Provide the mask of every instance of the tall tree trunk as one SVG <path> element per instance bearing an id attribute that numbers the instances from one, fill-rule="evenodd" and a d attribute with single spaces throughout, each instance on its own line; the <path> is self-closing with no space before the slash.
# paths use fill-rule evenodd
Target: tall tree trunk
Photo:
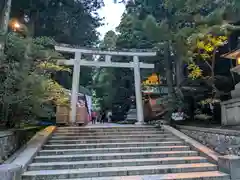
<path id="1" fill-rule="evenodd" d="M 4 50 L 6 34 L 7 34 L 9 20 L 10 16 L 11 8 L 11 4 L 12 0 L 5 0 L 4 2 L 5 4 L 3 6 L 3 11 L 1 12 L 1 16 L 0 33 L 0 54 L 2 54 Z"/>
<path id="2" fill-rule="evenodd" d="M 168 112 L 165 117 L 166 121 L 169 121 L 169 123 L 171 119 L 171 115 L 174 109 L 175 105 L 175 96 L 173 83 L 173 79 L 172 62 L 170 50 L 170 44 L 168 41 L 165 45 L 164 54 L 164 62 L 166 70 L 166 75 L 168 90 L 168 101 L 167 108 Z"/>
<path id="3" fill-rule="evenodd" d="M 5 41 L 8 28 L 8 24 L 10 16 L 11 6 L 11 4 L 12 0 L 3 0 L 2 5 L 1 3 L 0 22 L 0 56 L 3 56 L 4 54 Z M 2 111 L 2 115 L 3 119 L 7 120 L 8 116 L 8 105 L 4 103 L 3 102 Z M 1 63 L 0 66 L 1 68 Z M 5 93 L 7 93 L 6 91 Z"/>
<path id="4" fill-rule="evenodd" d="M 175 96 L 173 84 L 173 78 L 172 63 L 170 51 L 169 43 L 168 41 L 165 45 L 164 56 L 164 61 L 166 69 L 166 76 L 168 88 L 168 94 L 169 98 L 173 99 Z"/>
<path id="5" fill-rule="evenodd" d="M 36 0 L 31 0 L 30 3 L 31 7 L 33 8 L 31 12 L 30 13 L 30 20 L 28 24 L 29 36 L 30 36 L 34 37 L 36 29 L 36 27 L 37 23 L 36 23 L 39 17 L 39 11 L 37 7 L 36 8 L 33 2 L 34 1 Z"/>
<path id="6" fill-rule="evenodd" d="M 216 54 L 217 48 L 215 48 L 213 52 L 213 55 L 211 65 L 212 69 L 211 67 L 211 75 L 212 85 L 213 93 L 213 97 L 216 96 L 217 90 L 215 86 L 215 68 Z"/>
<path id="7" fill-rule="evenodd" d="M 176 82 L 178 83 L 176 83 L 178 87 L 179 87 L 181 83 L 183 80 L 183 64 L 182 59 L 177 57 L 177 55 L 175 56 L 175 60 L 176 64 L 175 62 L 176 70 Z"/>
<path id="8" fill-rule="evenodd" d="M 231 71 L 230 71 L 232 78 L 233 82 L 233 86 L 235 86 L 236 82 L 234 73 Z M 230 44 L 231 46 L 231 40 L 229 36 L 228 39 L 228 51 L 231 52 L 231 49 L 232 51 Z M 230 60 L 230 62 L 231 70 L 234 66 L 233 65 L 233 60 Z"/>
<path id="9" fill-rule="evenodd" d="M 213 80 L 215 76 L 215 71 L 214 73 L 215 69 L 215 64 L 216 54 L 216 50 L 217 50 L 216 48 L 213 52 L 213 55 L 211 67 L 212 67 L 211 70 L 211 76 Z"/>

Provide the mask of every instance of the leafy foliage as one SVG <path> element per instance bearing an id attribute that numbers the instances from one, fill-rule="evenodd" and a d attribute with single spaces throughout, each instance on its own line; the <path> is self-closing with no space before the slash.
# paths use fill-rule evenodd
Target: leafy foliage
<path id="1" fill-rule="evenodd" d="M 41 36 L 48 37 L 54 39 L 54 43 L 63 43 L 67 44 L 84 46 L 89 47 L 95 46 L 99 43 L 98 39 L 99 34 L 96 29 L 102 25 L 102 18 L 98 16 L 98 11 L 104 4 L 102 0 L 85 0 L 81 1 L 71 0 L 38 0 L 40 1 L 26 0 L 21 1 L 16 0 L 12 0 L 11 18 L 16 19 L 21 23 L 26 25 L 30 36 L 37 37 Z M 72 74 L 68 72 L 61 71 L 54 74 L 54 79 L 58 80 L 64 87 L 70 89 L 72 84 L 71 79 Z M 92 72 L 92 68 L 81 68 L 81 79 L 80 84 L 85 87 L 92 83 L 92 77 L 91 79 Z M 48 62 L 49 69 L 56 63 L 51 64 Z M 67 58 L 71 58 L 68 54 L 64 54 Z M 46 41 L 43 38 L 42 41 Z"/>
<path id="2" fill-rule="evenodd" d="M 38 38 L 34 39 L 28 38 L 23 38 L 16 34 L 9 34 L 7 40 L 5 57 L 2 57 L 0 62 L 2 67 L 0 75 L 1 80 L 0 85 L 0 97 L 1 107 L 5 120 L 10 120 L 14 122 L 14 120 L 27 119 L 31 117 L 42 116 L 50 117 L 53 112 L 53 106 L 48 106 L 47 104 L 51 105 L 52 103 L 57 104 L 64 104 L 68 99 L 68 95 L 64 91 L 63 87 L 51 79 L 51 74 L 60 70 L 64 70 L 64 68 L 57 66 L 50 66 L 51 71 L 49 71 L 49 67 L 42 66 L 43 63 L 50 64 L 54 64 L 56 56 L 52 56 L 55 54 L 53 50 L 50 49 L 45 45 L 50 44 L 45 41 L 39 41 L 45 38 Z M 31 51 L 26 51 L 30 46 Z M 46 42 L 42 44 L 41 42 Z"/>
<path id="3" fill-rule="evenodd" d="M 197 49 L 194 49 L 196 53 L 193 54 L 193 59 L 198 60 L 200 57 L 200 60 L 203 60 L 210 69 L 211 72 L 213 72 L 212 74 L 212 78 L 214 78 L 214 74 L 215 58 L 217 51 L 220 46 L 222 46 L 227 43 L 227 37 L 225 36 L 213 36 L 212 34 L 208 34 L 197 40 L 195 47 Z M 188 68 L 190 70 L 189 77 L 193 79 L 200 78 L 202 75 L 202 70 L 197 66 L 195 62 L 190 62 Z M 191 46 L 194 47 L 194 46 L 195 45 Z"/>
<path id="4" fill-rule="evenodd" d="M 238 0 L 219 1 L 203 0 L 192 1 L 184 0 L 163 0 L 159 1 L 145 0 L 134 0 L 136 1 L 131 1 L 126 4 L 126 13 L 124 14 L 118 30 L 120 34 L 117 42 L 117 46 L 129 48 L 153 48 L 158 51 L 158 64 L 165 68 L 157 69 L 161 76 L 166 76 L 170 94 L 169 99 L 172 99 L 175 95 L 175 100 L 168 101 L 173 106 L 175 101 L 177 101 L 177 97 L 174 86 L 174 80 L 176 79 L 178 83 L 183 81 L 183 64 L 188 65 L 189 77 L 194 80 L 204 76 L 205 78 L 207 75 L 212 82 L 211 85 L 214 85 L 213 78 L 219 76 L 215 74 L 215 64 L 217 49 L 224 44 L 231 31 L 239 29 L 239 27 L 234 26 L 231 22 L 239 22 L 239 18 L 240 8 Z M 201 61 L 206 64 L 208 68 L 207 73 L 199 64 Z M 176 67 L 176 75 L 172 68 Z M 173 73 L 175 77 L 173 79 Z"/>
<path id="5" fill-rule="evenodd" d="M 195 79 L 202 77 L 202 71 L 199 66 L 198 66 L 193 62 L 189 64 L 188 67 L 189 72 L 188 76 L 192 79 L 194 80 Z"/>
<path id="6" fill-rule="evenodd" d="M 12 0 L 12 17 L 16 18 L 22 22 L 26 23 L 32 35 L 39 36 L 45 36 L 54 38 L 54 40 L 60 43 L 75 44 L 84 46 L 93 45 L 98 39 L 98 34 L 96 30 L 101 24 L 101 19 L 98 15 L 97 10 L 103 6 L 103 0 L 86 0 L 82 1 L 66 0 L 41 0 L 37 1 L 27 0 L 20 1 L 16 0 Z"/>

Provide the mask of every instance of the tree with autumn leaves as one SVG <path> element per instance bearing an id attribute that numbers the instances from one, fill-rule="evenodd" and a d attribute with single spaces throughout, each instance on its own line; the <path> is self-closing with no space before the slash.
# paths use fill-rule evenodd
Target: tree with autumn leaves
<path id="1" fill-rule="evenodd" d="M 220 57 L 218 51 L 221 46 L 228 42 L 228 39 L 232 32 L 238 29 L 234 24 L 240 20 L 240 0 L 234 0 L 220 1 L 202 0 L 163 0 L 159 1 L 145 0 L 135 0 L 126 2 L 126 9 L 119 27 L 119 39 L 122 47 L 153 48 L 158 51 L 157 59 L 158 63 L 162 68 L 156 69 L 162 77 L 166 77 L 169 90 L 169 99 L 173 99 L 174 103 L 171 104 L 172 107 L 175 103 L 174 97 L 178 96 L 175 90 L 179 90 L 182 82 L 184 81 L 183 72 L 184 66 L 187 65 L 189 73 L 189 78 L 192 81 L 202 78 L 208 82 L 213 90 L 213 96 L 218 95 L 215 80 L 220 75 L 216 73 L 215 65 L 217 61 L 216 54 Z M 177 85 L 175 89 L 175 84 Z"/>
<path id="2" fill-rule="evenodd" d="M 188 65 L 189 75 L 188 73 L 189 78 L 194 79 L 203 78 L 207 80 L 209 82 L 213 89 L 213 93 L 215 96 L 218 91 L 215 85 L 215 75 L 216 55 L 217 51 L 218 53 L 218 48 L 226 44 L 227 44 L 227 36 L 220 36 L 210 34 L 206 34 L 201 37 L 198 38 L 192 46 L 191 50 L 192 58 L 191 57 L 188 63 Z M 205 72 L 205 74 L 204 75 L 203 71 L 197 64 L 202 62 L 207 66 L 209 71 Z"/>
<path id="3" fill-rule="evenodd" d="M 143 87 L 144 86 L 155 85 L 159 85 L 160 83 L 159 78 L 155 72 L 154 74 L 153 74 L 147 78 L 147 79 L 142 82 Z"/>

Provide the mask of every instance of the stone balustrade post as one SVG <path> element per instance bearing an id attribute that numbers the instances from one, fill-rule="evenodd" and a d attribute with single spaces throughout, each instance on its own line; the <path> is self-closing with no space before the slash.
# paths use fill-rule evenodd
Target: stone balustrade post
<path id="1" fill-rule="evenodd" d="M 240 180 L 240 156 L 230 155 L 225 155 L 227 156 L 222 156 L 218 157 L 218 163 L 220 171 L 230 174 L 231 178 L 231 180 Z"/>
<path id="2" fill-rule="evenodd" d="M 21 176 L 22 170 L 21 166 L 12 164 L 3 164 L 1 165 L 0 166 L 0 179 L 3 180 L 21 180 Z"/>

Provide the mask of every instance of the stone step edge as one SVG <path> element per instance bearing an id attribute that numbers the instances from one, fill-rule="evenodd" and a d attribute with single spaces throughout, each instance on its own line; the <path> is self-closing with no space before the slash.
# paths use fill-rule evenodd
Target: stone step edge
<path id="1" fill-rule="evenodd" d="M 149 132 L 165 132 L 165 130 L 164 129 L 160 129 L 155 127 L 153 128 L 135 128 L 119 129 L 106 128 L 102 129 L 56 129 L 56 132 L 64 132 L 68 131 L 81 132 L 127 132 L 129 131 L 140 132 L 144 131 Z"/>
<path id="2" fill-rule="evenodd" d="M 207 160 L 206 158 L 199 156 L 191 156 L 187 157 L 173 157 L 157 158 L 153 158 L 135 159 L 118 159 L 110 160 L 86 161 L 81 161 L 61 162 L 55 162 L 37 163 L 32 163 L 29 165 L 30 167 L 45 166 L 65 165 L 70 165 L 93 164 L 100 164 L 111 163 L 115 163 L 140 162 L 145 162 L 160 161 L 158 162 L 165 161 L 170 161 L 187 160 Z"/>
<path id="3" fill-rule="evenodd" d="M 130 149 L 166 149 L 170 148 L 168 149 L 183 148 L 190 148 L 190 146 L 145 146 L 141 147 L 125 147 L 109 148 L 95 148 L 79 149 L 54 149 L 50 150 L 46 149 L 48 150 L 43 150 L 39 151 L 40 153 L 43 152 L 65 152 L 86 151 L 103 150 L 109 150 L 109 151 L 113 150 Z"/>
<path id="4" fill-rule="evenodd" d="M 55 131 L 77 131 L 81 132 L 90 131 L 139 131 L 137 130 L 146 131 L 164 131 L 160 129 L 159 130 L 153 127 L 145 128 L 133 127 L 131 128 L 85 128 L 79 129 L 81 128 L 77 129 L 78 128 L 74 129 L 73 128 L 63 129 L 58 129 Z"/>
<path id="5" fill-rule="evenodd" d="M 92 137 L 101 136 L 114 136 L 114 137 L 119 135 L 120 136 L 138 136 L 146 134 L 153 136 L 161 136 L 165 135 L 169 136 L 170 135 L 174 136 L 173 134 L 169 133 L 149 133 L 151 134 L 147 133 L 134 133 L 128 132 L 130 133 L 53 133 L 54 138 L 55 137 L 60 136 L 70 137 L 75 136 L 83 136 L 88 137 L 88 136 Z"/>
<path id="6" fill-rule="evenodd" d="M 166 133 L 163 131 L 118 131 L 120 132 L 114 131 L 92 131 L 94 132 L 90 131 L 65 131 L 59 132 L 61 131 L 55 131 L 54 134 L 144 134 L 142 133 L 147 134 L 145 133 L 152 134 L 169 134 L 171 133 Z"/>
<path id="7" fill-rule="evenodd" d="M 48 143 L 59 142 L 75 142 L 90 141 L 118 141 L 127 140 L 131 141 L 132 139 L 132 141 L 137 140 L 144 140 L 146 139 L 151 140 L 177 140 L 180 138 L 176 137 L 168 137 L 170 138 L 166 137 L 154 138 L 150 138 L 146 137 L 145 139 L 144 138 L 140 139 L 136 138 L 135 140 L 135 138 L 129 139 L 130 138 L 114 139 L 109 139 L 111 138 L 107 139 L 74 139 L 68 140 L 70 139 L 64 140 L 59 140 L 53 139 L 55 140 L 50 139 L 48 142 Z"/>
<path id="8" fill-rule="evenodd" d="M 136 171 L 158 169 L 175 169 L 196 168 L 205 168 L 203 167 L 210 168 L 216 168 L 217 171 L 217 165 L 209 163 L 192 163 L 190 164 L 183 164 L 171 165 L 167 165 L 141 166 L 136 166 L 120 167 L 96 168 L 92 168 L 76 169 L 72 169 L 54 170 L 34 171 L 28 171 L 24 172 L 23 176 L 32 176 L 51 175 L 60 175 L 69 174 L 90 173 L 95 172 L 93 173 L 100 172 L 108 172 L 113 171 L 111 172 L 117 171 L 115 172 L 124 171 Z"/>
<path id="9" fill-rule="evenodd" d="M 135 133 L 146 132 L 152 133 L 150 132 L 157 133 L 164 133 L 164 131 L 159 130 L 161 131 L 159 131 L 155 129 L 153 130 L 142 130 L 134 129 L 130 129 L 128 130 L 120 130 L 122 131 L 110 130 L 93 131 L 91 130 L 87 131 L 71 130 L 63 130 L 61 131 L 57 130 L 54 132 L 59 133 L 70 133 L 68 132 L 75 133 L 102 133 L 104 132 L 109 133 L 107 132 L 114 133 L 124 133 L 131 132 Z"/>
<path id="10" fill-rule="evenodd" d="M 67 134 L 71 133 L 70 134 L 74 133 L 79 134 L 90 134 L 88 133 L 95 134 L 119 134 L 117 133 L 122 134 L 144 134 L 142 133 L 147 134 L 147 133 L 150 134 L 163 134 L 166 132 L 160 131 L 139 131 L 135 130 L 135 131 L 130 130 L 128 131 L 55 131 L 55 134 L 65 134 L 69 133 Z"/>
<path id="11" fill-rule="evenodd" d="M 65 147 L 70 146 L 82 146 L 97 145 L 95 146 L 100 145 L 121 145 L 132 144 L 136 145 L 145 144 L 170 144 L 174 143 L 179 144 L 184 143 L 184 141 L 163 141 L 161 142 L 133 142 L 117 143 L 94 143 L 88 144 L 90 143 L 84 144 L 46 144 L 43 146 L 50 147 L 56 147 L 67 146 Z"/>
<path id="12" fill-rule="evenodd" d="M 198 152 L 196 151 L 162 151 L 160 152 L 138 152 L 134 153 L 136 152 L 130 153 L 109 153 L 93 154 L 83 154 L 77 155 L 79 154 L 71 155 L 55 155 L 41 156 L 37 156 L 33 159 L 45 159 L 45 158 L 50 160 L 52 158 L 66 158 L 83 157 L 96 156 L 100 157 L 107 156 L 115 156 L 138 155 L 145 155 L 149 154 L 149 155 L 153 154 L 151 155 L 158 154 L 176 154 L 183 153 L 192 154 L 197 153 L 198 155 Z"/>
<path id="13" fill-rule="evenodd" d="M 171 136 L 175 136 L 171 134 L 140 134 L 134 135 L 130 134 L 129 136 L 129 134 L 123 135 L 119 135 L 115 134 L 117 135 L 113 135 L 110 137 L 130 137 L 130 138 L 134 137 L 138 138 L 139 137 L 145 138 L 154 137 Z M 109 136 L 107 135 L 103 136 L 102 134 L 101 136 L 97 135 L 93 136 L 95 135 L 84 136 L 78 135 L 73 137 L 69 136 L 62 136 L 58 135 L 54 135 L 53 134 L 52 139 L 63 139 L 67 138 L 65 139 L 72 138 L 90 138 L 88 137 L 96 138 L 96 137 L 100 138 L 104 137 L 105 138 L 109 138 Z"/>
<path id="14" fill-rule="evenodd" d="M 226 177 L 226 179 L 220 179 L 223 180 L 230 180 L 230 179 L 229 175 L 218 171 L 210 171 L 206 172 L 201 172 L 175 173 L 163 174 L 155 175 L 151 175 L 133 176 L 115 176 L 114 178 L 112 177 L 95 177 L 94 180 L 148 180 L 154 179 L 163 180 L 184 180 L 182 179 L 191 180 L 198 180 L 200 179 L 205 180 L 205 179 L 202 178 L 207 178 L 206 180 L 208 180 L 211 178 Z M 59 180 L 93 180 L 92 178 L 80 178 L 78 179 L 56 179 Z"/>
<path id="15" fill-rule="evenodd" d="M 72 131 L 77 132 L 75 131 L 80 132 L 107 132 L 105 131 L 111 132 L 109 131 L 114 132 L 118 132 L 133 131 L 153 131 L 157 132 L 159 131 L 163 132 L 163 130 L 159 129 L 159 130 L 155 128 L 126 128 L 128 129 L 123 128 L 119 129 L 106 128 L 104 129 L 58 129 L 55 131 L 60 132 Z"/>
<path id="16" fill-rule="evenodd" d="M 151 125 L 143 125 L 145 126 L 139 125 L 129 125 L 113 126 L 108 126 L 105 124 L 101 124 L 104 126 L 102 126 L 96 127 L 98 126 L 92 127 L 94 126 L 90 127 L 76 127 L 78 126 L 74 127 L 57 127 L 57 130 L 72 129 L 85 129 L 83 130 L 88 129 L 110 129 L 108 128 L 115 129 L 127 129 L 132 128 L 130 129 L 135 128 L 144 128 L 149 129 L 147 128 L 154 129 L 155 129 L 155 127 Z"/>

